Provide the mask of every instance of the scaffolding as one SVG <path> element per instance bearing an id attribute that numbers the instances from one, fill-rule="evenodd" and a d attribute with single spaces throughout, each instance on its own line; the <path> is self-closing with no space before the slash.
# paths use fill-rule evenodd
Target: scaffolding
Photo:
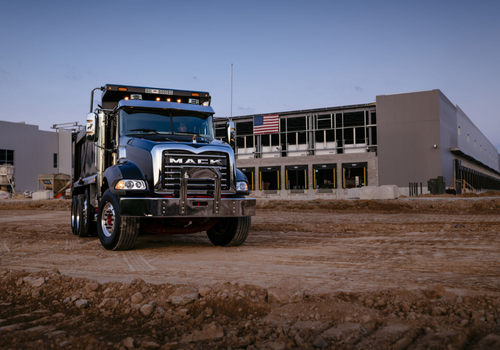
<path id="1" fill-rule="evenodd" d="M 7 164 L 2 164 L 4 165 L 0 165 L 0 190 L 2 191 L 6 191 L 13 194 L 15 193 L 15 182 L 14 180 L 15 168 L 13 165 Z"/>

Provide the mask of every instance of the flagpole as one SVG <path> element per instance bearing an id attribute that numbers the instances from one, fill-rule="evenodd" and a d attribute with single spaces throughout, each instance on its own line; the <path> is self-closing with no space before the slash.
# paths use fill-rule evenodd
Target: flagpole
<path id="1" fill-rule="evenodd" d="M 230 116 L 230 120 L 232 120 L 232 116 L 233 102 L 233 63 L 231 63 L 231 107 Z"/>

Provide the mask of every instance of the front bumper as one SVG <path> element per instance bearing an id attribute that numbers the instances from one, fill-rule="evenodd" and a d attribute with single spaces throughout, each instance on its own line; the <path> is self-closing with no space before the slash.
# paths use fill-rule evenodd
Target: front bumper
<path id="1" fill-rule="evenodd" d="M 184 200 L 177 198 L 120 198 L 120 212 L 121 216 L 139 217 L 241 217 L 254 216 L 256 213 L 256 199 L 252 198 L 221 198 L 219 202 L 211 198 L 187 198 Z"/>

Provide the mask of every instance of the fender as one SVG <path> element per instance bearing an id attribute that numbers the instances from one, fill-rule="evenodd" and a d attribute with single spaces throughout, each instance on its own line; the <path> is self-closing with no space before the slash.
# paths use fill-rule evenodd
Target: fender
<path id="1" fill-rule="evenodd" d="M 113 193 L 117 195 L 136 194 L 140 194 L 142 195 L 148 191 L 133 191 L 115 190 L 115 186 L 117 182 L 123 179 L 131 179 L 142 180 L 146 181 L 143 173 L 139 167 L 135 163 L 128 161 L 122 161 L 116 164 L 111 166 L 106 169 L 103 175 L 109 185 L 109 190 Z"/>
<path id="2" fill-rule="evenodd" d="M 248 180 L 246 176 L 241 170 L 237 169 L 236 170 L 236 181 L 244 181 L 248 183 Z"/>
<path id="3" fill-rule="evenodd" d="M 246 182 L 249 189 L 250 189 L 249 183 L 247 178 L 246 176 L 241 170 L 237 169 L 236 170 L 236 182 L 242 181 Z M 241 192 L 236 192 L 240 195 L 245 195 L 245 196 L 250 194 L 250 191 L 243 192 L 239 191 Z"/>

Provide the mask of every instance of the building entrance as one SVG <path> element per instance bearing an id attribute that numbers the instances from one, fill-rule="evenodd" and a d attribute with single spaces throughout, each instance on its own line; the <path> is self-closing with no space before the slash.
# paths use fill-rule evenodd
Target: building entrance
<path id="1" fill-rule="evenodd" d="M 271 167 L 259 167 L 259 189 L 262 191 L 266 191 L 270 190 L 272 191 L 276 191 L 280 189 L 280 174 L 281 166 L 273 166 Z"/>
<path id="2" fill-rule="evenodd" d="M 323 190 L 333 189 L 337 188 L 336 180 L 337 181 L 336 177 L 337 168 L 336 164 L 313 164 L 313 171 L 314 175 L 313 182 L 314 189 Z"/>
<path id="3" fill-rule="evenodd" d="M 308 182 L 307 175 L 307 165 L 295 165 L 291 166 L 285 166 L 286 188 L 288 190 L 303 190 L 308 188 L 307 183 Z"/>
<path id="4" fill-rule="evenodd" d="M 367 165 L 366 161 L 361 163 L 342 163 L 342 173 L 343 177 L 342 182 L 343 188 L 351 188 L 358 187 L 367 186 Z"/>

